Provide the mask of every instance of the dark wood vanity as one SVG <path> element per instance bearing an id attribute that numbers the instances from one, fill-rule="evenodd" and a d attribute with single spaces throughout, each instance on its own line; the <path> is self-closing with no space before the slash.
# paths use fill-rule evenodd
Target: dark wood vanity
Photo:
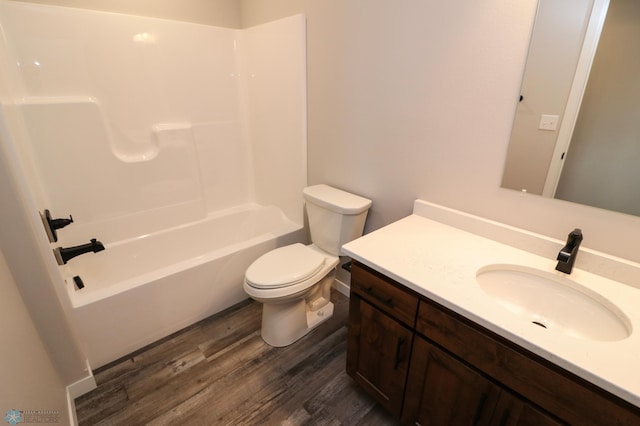
<path id="1" fill-rule="evenodd" d="M 415 292 L 366 266 L 354 261 L 352 266 L 347 363 L 347 373 L 384 407 L 404 424 L 437 425 L 533 425 L 538 426 L 564 424 L 585 425 L 640 425 L 640 408 L 631 404 Z"/>

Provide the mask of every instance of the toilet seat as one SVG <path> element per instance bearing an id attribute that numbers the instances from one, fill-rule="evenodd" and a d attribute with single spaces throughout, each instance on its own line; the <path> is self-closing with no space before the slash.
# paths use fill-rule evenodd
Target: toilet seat
<path id="1" fill-rule="evenodd" d="M 300 243 L 296 243 L 291 245 L 279 248 L 265 254 L 252 263 L 245 273 L 245 279 L 248 285 L 257 289 L 276 289 L 291 286 L 302 282 L 318 273 L 325 265 L 327 258 L 321 254 Z"/>

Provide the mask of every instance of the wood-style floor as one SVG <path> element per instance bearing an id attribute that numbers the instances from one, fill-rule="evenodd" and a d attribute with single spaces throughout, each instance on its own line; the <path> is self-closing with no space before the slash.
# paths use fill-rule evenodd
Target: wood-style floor
<path id="1" fill-rule="evenodd" d="M 391 425 L 396 423 L 345 374 L 348 304 L 348 298 L 334 291 L 331 296 L 335 304 L 334 316 L 297 342 L 285 348 L 273 348 L 264 343 L 260 336 L 261 305 L 253 301 L 246 301 L 185 329 L 94 372 L 98 388 L 76 400 L 77 416 L 80 425 L 288 425 Z"/>

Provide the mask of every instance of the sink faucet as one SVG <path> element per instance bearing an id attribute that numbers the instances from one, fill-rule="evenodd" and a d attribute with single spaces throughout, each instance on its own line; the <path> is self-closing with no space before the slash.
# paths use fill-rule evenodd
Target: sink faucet
<path id="1" fill-rule="evenodd" d="M 58 264 L 61 265 L 65 264 L 71 259 L 77 256 L 81 255 L 85 253 L 92 252 L 96 253 L 105 249 L 102 243 L 95 239 L 91 239 L 90 243 L 85 244 L 66 248 L 58 247 L 53 250 Z"/>
<path id="2" fill-rule="evenodd" d="M 578 250 L 583 238 L 581 229 L 576 228 L 570 233 L 569 233 L 566 245 L 560 250 L 557 257 L 558 263 L 555 269 L 566 274 L 571 274 L 575 260 L 577 256 Z"/>

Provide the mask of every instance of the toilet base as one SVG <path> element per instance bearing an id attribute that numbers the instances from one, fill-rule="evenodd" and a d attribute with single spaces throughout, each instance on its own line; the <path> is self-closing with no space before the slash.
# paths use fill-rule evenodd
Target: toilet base
<path id="1" fill-rule="evenodd" d="M 333 315 L 334 305 L 330 302 L 326 304 L 322 307 L 314 311 L 309 310 L 306 301 L 303 299 L 295 302 L 284 304 L 263 304 L 262 323 L 262 327 L 261 334 L 264 341 L 271 346 L 278 347 L 288 346 L 301 338 L 307 334 L 313 329 L 328 319 Z"/>
<path id="2" fill-rule="evenodd" d="M 330 318 L 333 314 L 334 308 L 334 304 L 330 302 L 321 308 L 315 311 L 307 311 L 307 317 L 308 331 L 309 331 Z"/>

